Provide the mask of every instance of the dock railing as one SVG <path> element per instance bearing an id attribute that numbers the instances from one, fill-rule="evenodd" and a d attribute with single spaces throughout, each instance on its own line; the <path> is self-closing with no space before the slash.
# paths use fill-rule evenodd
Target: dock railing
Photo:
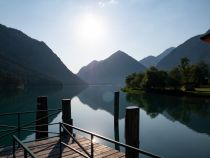
<path id="1" fill-rule="evenodd" d="M 4 147 L 6 146 L 3 144 L 1 145 L 2 139 L 4 139 L 13 136 L 14 134 L 17 135 L 13 137 L 13 146 L 14 142 L 20 142 L 21 139 L 21 131 L 35 133 L 36 135 L 36 140 L 39 140 L 49 138 L 47 134 L 52 134 L 56 135 L 60 137 L 60 143 L 59 141 L 60 149 L 60 158 L 62 155 L 62 146 L 70 148 L 81 155 L 87 158 L 94 158 L 94 144 L 93 140 L 95 136 L 96 137 L 103 140 L 125 148 L 127 151 L 127 149 L 132 152 L 125 152 L 126 158 L 135 157 L 139 156 L 139 153 L 147 156 L 155 158 L 161 157 L 150 152 L 145 151 L 131 145 L 125 144 L 120 142 L 100 135 L 77 127 L 73 126 L 73 120 L 71 117 L 71 99 L 62 99 L 62 109 L 47 109 L 47 97 L 38 97 L 37 110 L 35 111 L 17 112 L 0 114 L 0 119 L 1 117 L 16 116 L 17 120 L 16 126 L 14 123 L 11 125 L 5 124 L 0 124 L 0 128 L 3 130 L 0 130 L 0 147 Z M 80 132 L 90 135 L 91 148 L 89 152 L 78 142 L 74 134 L 73 129 Z M 65 135 L 70 136 L 75 143 L 81 148 L 83 152 L 81 152 L 71 147 L 62 140 Z M 22 115 L 33 114 L 31 113 L 36 113 L 35 121 L 21 123 Z M 58 113 L 62 112 L 62 118 L 63 122 L 51 123 L 49 122 L 48 118 L 55 115 L 60 114 Z M 57 130 L 59 130 L 58 132 L 48 131 L 48 125 L 58 125 Z M 22 143 L 34 142 L 34 140 L 28 141 L 21 142 Z M 137 155 L 137 156 L 132 156 L 132 154 Z M 38 128 L 43 126 L 45 128 Z M 24 145 L 22 144 L 18 143 L 18 145 Z"/>
<path id="2" fill-rule="evenodd" d="M 0 147 L 1 148 L 8 146 L 10 146 L 13 144 L 6 144 L 8 145 L 2 144 L 1 143 L 3 140 L 13 136 L 15 134 L 18 139 L 21 139 L 21 132 L 34 132 L 45 133 L 54 134 L 58 135 L 58 132 L 42 131 L 34 129 L 35 128 L 39 126 L 43 126 L 58 125 L 58 123 L 53 123 L 41 124 L 37 125 L 36 123 L 37 121 L 41 121 L 46 118 L 52 117 L 52 116 L 56 115 L 61 112 L 61 109 L 48 109 L 47 111 L 52 113 L 39 118 L 40 119 L 35 119 L 35 121 L 31 121 L 26 123 L 21 124 L 21 120 L 22 116 L 29 114 L 35 114 L 37 113 L 37 109 L 36 111 L 28 111 L 22 112 L 6 113 L 0 114 L 0 118 L 12 116 L 16 118 L 17 119 L 13 119 L 16 121 L 16 125 L 8 125 L 4 123 L 5 124 L 0 124 L 0 128 L 3 130 L 0 130 Z M 38 113 L 39 112 L 43 112 L 47 110 L 38 110 Z"/>
<path id="3" fill-rule="evenodd" d="M 27 158 L 28 156 L 28 155 L 33 158 L 37 158 L 36 157 L 27 146 L 24 145 L 22 141 L 20 141 L 14 134 L 13 136 L 13 158 L 16 158 L 16 142 L 18 147 L 18 148 L 22 147 L 24 155 L 24 158 Z"/>
<path id="4" fill-rule="evenodd" d="M 64 142 L 62 140 L 62 128 L 75 142 L 76 138 L 75 140 L 73 133 L 72 133 L 65 127 L 69 127 L 76 130 L 84 133 L 90 135 L 91 147 L 91 151 L 90 153 L 85 150 L 80 143 L 76 141 L 76 142 L 81 149 L 86 153 L 84 154 L 81 152 L 74 149 L 73 150 L 79 154 L 87 158 L 93 158 L 94 156 L 94 149 L 93 138 L 96 137 L 109 142 L 116 144 L 125 148 L 127 148 L 134 151 L 153 158 L 161 158 L 161 157 L 150 152 L 145 151 L 140 149 L 114 140 L 100 135 L 83 129 L 76 127 L 75 126 L 60 122 L 59 124 L 60 142 L 60 154 L 62 154 L 62 145 L 64 145 L 64 146 L 72 149 L 71 147 Z"/>

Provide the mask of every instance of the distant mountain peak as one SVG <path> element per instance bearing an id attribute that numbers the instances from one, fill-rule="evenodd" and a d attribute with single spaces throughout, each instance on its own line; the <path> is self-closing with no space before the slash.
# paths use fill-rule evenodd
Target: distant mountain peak
<path id="1" fill-rule="evenodd" d="M 90 65 L 95 64 L 99 62 L 96 60 L 94 60 L 89 64 L 92 64 Z"/>
<path id="2" fill-rule="evenodd" d="M 140 63 L 146 67 L 156 66 L 160 60 L 161 60 L 176 48 L 174 47 L 170 47 L 157 56 L 156 57 L 151 55 L 146 57 L 139 61 Z"/>
<path id="3" fill-rule="evenodd" d="M 124 56 L 122 55 L 126 56 L 130 56 L 124 52 L 120 50 L 117 51 L 110 56 L 110 57 L 113 56 Z"/>
<path id="4" fill-rule="evenodd" d="M 79 78 L 80 77 L 88 83 L 91 84 L 112 84 L 123 85 L 126 77 L 129 74 L 136 72 L 144 71 L 145 67 L 136 60 L 124 52 L 120 50 L 118 50 L 118 51 L 112 54 L 112 55 L 105 59 L 100 61 L 92 61 L 91 63 L 86 66 L 82 67 L 78 73 Z"/>
<path id="5" fill-rule="evenodd" d="M 126 53 L 120 50 L 119 50 L 114 53 L 122 53 L 126 54 Z"/>
<path id="6" fill-rule="evenodd" d="M 159 69 L 168 70 L 172 69 L 180 63 L 180 59 L 184 57 L 187 57 L 190 61 L 191 64 L 194 64 L 199 62 L 202 61 L 206 62 L 208 65 L 210 62 L 210 45 L 203 42 L 202 40 L 206 41 L 206 42 L 210 43 L 210 30 L 208 30 L 207 33 L 201 34 L 190 38 L 183 43 L 181 44 L 177 47 L 169 54 L 158 63 L 157 66 Z"/>
<path id="7" fill-rule="evenodd" d="M 43 41 L 39 41 L 28 36 L 21 31 L 16 29 L 5 26 L 0 24 L 0 59 L 5 63 L 6 58 L 13 69 L 13 72 L 19 73 L 20 70 L 21 72 L 20 78 L 21 77 L 27 82 L 27 77 L 29 73 L 32 76 L 40 76 L 45 79 L 49 79 L 61 82 L 64 84 L 69 84 L 74 85 L 85 84 L 85 82 L 78 77 L 69 70 L 63 63 L 60 59 Z M 9 66 L 5 67 L 6 71 L 12 72 Z M 15 69 L 15 65 L 19 65 L 20 69 Z M 3 63 L 0 63 L 0 66 L 3 67 Z"/>
<path id="8" fill-rule="evenodd" d="M 138 61 L 126 53 L 120 50 L 117 51 L 107 58 L 108 59 L 114 60 L 118 60 L 120 59 L 123 60 L 121 59 L 129 60 L 127 59 L 132 60 L 138 62 Z"/>
<path id="9" fill-rule="evenodd" d="M 97 63 L 98 65 L 98 61 L 96 60 L 94 60 L 85 67 L 90 67 L 91 68 L 96 66 Z"/>
<path id="10" fill-rule="evenodd" d="M 139 63 L 140 63 L 146 67 L 154 66 L 156 62 L 156 57 L 155 57 L 151 55 L 149 56 L 148 56 L 140 60 Z"/>

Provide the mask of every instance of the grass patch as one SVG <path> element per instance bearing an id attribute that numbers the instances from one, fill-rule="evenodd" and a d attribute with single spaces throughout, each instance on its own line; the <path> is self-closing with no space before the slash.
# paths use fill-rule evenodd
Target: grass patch
<path id="1" fill-rule="evenodd" d="M 134 93 L 135 94 L 144 92 L 145 91 L 141 88 L 126 88 L 128 87 L 120 89 L 124 92 L 129 93 Z"/>
<path id="2" fill-rule="evenodd" d="M 208 88 L 195 88 L 195 91 L 184 91 L 183 89 L 177 90 L 169 89 L 165 88 L 167 89 L 158 89 L 150 90 L 146 90 L 139 88 L 126 88 L 128 87 L 120 89 L 123 91 L 123 92 L 135 94 L 144 93 L 154 93 L 168 95 L 186 96 L 199 97 L 210 97 L 210 90 L 209 86 Z"/>
<path id="3" fill-rule="evenodd" d="M 210 87 L 208 88 L 195 88 L 195 91 L 200 92 L 209 92 L 210 94 Z"/>

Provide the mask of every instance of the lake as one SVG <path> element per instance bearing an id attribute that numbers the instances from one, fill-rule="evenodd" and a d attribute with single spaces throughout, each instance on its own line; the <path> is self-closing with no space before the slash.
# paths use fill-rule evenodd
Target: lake
<path id="1" fill-rule="evenodd" d="M 179 157 L 184 158 L 188 157 L 195 158 L 199 157 L 206 158 L 210 158 L 210 99 L 206 98 L 193 98 L 143 93 L 139 94 L 126 94 L 121 92 L 120 95 L 119 122 L 119 141 L 124 143 L 124 125 L 125 109 L 126 107 L 135 105 L 140 107 L 140 148 L 147 151 L 166 157 L 175 158 Z M 0 93 L 0 113 L 27 111 L 36 110 L 36 100 L 37 96 L 48 96 L 48 107 L 52 109 L 61 108 L 61 100 L 65 98 L 72 98 L 72 114 L 74 125 L 81 128 L 91 131 L 110 138 L 115 139 L 114 126 L 114 109 L 113 105 L 114 93 L 112 92 L 119 90 L 119 87 L 107 86 L 92 86 L 84 88 L 73 86 L 66 86 L 62 88 L 44 87 L 46 88 L 30 88 L 23 90 L 13 91 L 15 90 L 8 90 Z M 0 117 L 0 124 L 16 125 L 18 120 L 14 117 Z M 35 137 L 33 132 L 21 132 L 21 140 L 29 140 Z M 35 114 L 29 114 L 27 115 L 21 116 L 21 123 L 26 123 L 31 121 L 35 118 Z M 61 121 L 61 112 L 49 118 L 52 123 Z M 11 138 L 0 140 L 3 145 L 11 142 Z M 57 126 L 48 127 L 50 131 L 58 131 Z M 115 147 L 111 144 L 97 139 L 95 140 L 110 146 Z"/>

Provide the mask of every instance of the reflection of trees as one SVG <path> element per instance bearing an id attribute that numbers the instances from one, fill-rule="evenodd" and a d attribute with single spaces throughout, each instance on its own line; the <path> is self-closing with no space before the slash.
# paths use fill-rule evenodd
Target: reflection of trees
<path id="1" fill-rule="evenodd" d="M 126 99 L 130 102 L 140 106 L 140 107 L 144 109 L 151 118 L 155 118 L 158 114 L 161 114 L 167 117 L 167 115 L 180 122 L 195 130 L 200 132 L 209 133 L 210 135 L 210 128 L 209 124 L 210 120 L 210 101 L 209 99 L 201 98 L 196 98 L 182 97 L 172 96 L 144 93 L 140 94 L 127 94 Z"/>

